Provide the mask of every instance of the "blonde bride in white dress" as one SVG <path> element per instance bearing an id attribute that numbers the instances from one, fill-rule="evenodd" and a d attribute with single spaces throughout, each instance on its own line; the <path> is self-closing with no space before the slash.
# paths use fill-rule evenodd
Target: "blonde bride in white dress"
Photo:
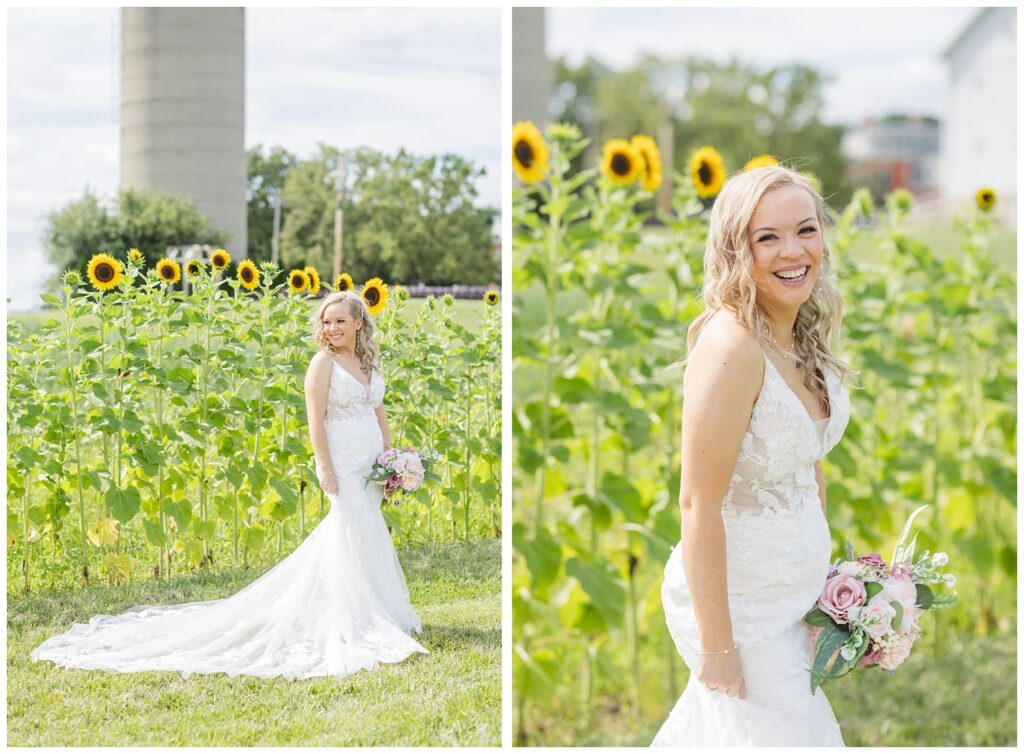
<path id="1" fill-rule="evenodd" d="M 382 401 L 386 387 L 378 370 L 372 320 L 360 296 L 350 292 L 328 295 L 313 317 L 314 338 L 321 349 L 313 357 L 304 383 L 312 444 L 320 483 L 332 503 L 328 515 L 288 557 L 241 591 L 226 599 L 160 607 L 138 606 L 119 616 L 96 615 L 86 624 L 75 624 L 65 633 L 49 639 L 32 651 L 32 660 L 49 660 L 62 667 L 128 672 L 156 670 L 301 679 L 320 676 L 341 677 L 428 651 L 408 634 L 422 630 L 411 605 L 405 579 L 380 510 L 383 486 L 364 482 L 377 456 L 391 443 Z"/>
<path id="2" fill-rule="evenodd" d="M 712 209 L 705 255 L 704 313 L 690 326 L 682 427 L 681 540 L 666 564 L 662 595 L 667 623 L 678 650 L 691 671 L 689 683 L 654 740 L 655 746 L 843 746 L 841 731 L 823 690 L 810 691 L 811 640 L 801 618 L 814 604 L 825 582 L 831 550 L 821 458 L 840 440 L 849 418 L 850 403 L 841 381 L 853 373 L 829 348 L 838 331 L 844 304 L 831 281 L 830 255 L 823 237 L 824 204 L 806 179 L 784 167 L 765 167 L 727 180 Z"/>

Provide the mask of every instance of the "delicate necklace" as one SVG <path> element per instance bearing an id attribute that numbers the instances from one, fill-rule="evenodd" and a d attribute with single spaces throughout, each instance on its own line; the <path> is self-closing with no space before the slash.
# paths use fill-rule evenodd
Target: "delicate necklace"
<path id="1" fill-rule="evenodd" d="M 798 369 L 802 369 L 805 363 L 804 359 L 791 351 L 782 348 L 778 343 L 775 337 L 773 335 L 773 342 L 777 350 L 782 354 L 785 359 L 790 359 L 794 360 L 795 364 Z M 795 330 L 792 334 L 795 342 Z"/>

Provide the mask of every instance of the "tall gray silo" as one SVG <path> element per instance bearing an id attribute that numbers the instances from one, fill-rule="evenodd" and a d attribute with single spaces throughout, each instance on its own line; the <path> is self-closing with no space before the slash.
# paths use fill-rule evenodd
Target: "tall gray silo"
<path id="1" fill-rule="evenodd" d="M 166 191 L 195 198 L 198 209 L 212 219 L 214 227 L 229 233 L 228 248 L 235 260 L 246 257 L 246 158 L 244 140 L 245 89 L 244 84 L 245 51 L 244 8 L 143 7 L 121 9 L 120 181 L 121 187 Z"/>
<path id="2" fill-rule="evenodd" d="M 513 121 L 531 120 L 539 128 L 543 130 L 550 120 L 549 107 L 553 74 L 552 65 L 546 54 L 546 28 L 545 9 L 541 7 L 512 7 L 512 109 Z"/>

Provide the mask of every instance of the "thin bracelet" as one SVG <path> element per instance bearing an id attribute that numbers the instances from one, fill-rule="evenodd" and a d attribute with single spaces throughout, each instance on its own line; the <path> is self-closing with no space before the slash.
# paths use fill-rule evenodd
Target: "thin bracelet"
<path id="1" fill-rule="evenodd" d="M 714 651 L 697 652 L 696 654 L 699 656 L 705 655 L 720 654 L 727 654 L 734 651 L 738 649 L 738 645 L 734 643 L 732 647 L 724 650 Z"/>

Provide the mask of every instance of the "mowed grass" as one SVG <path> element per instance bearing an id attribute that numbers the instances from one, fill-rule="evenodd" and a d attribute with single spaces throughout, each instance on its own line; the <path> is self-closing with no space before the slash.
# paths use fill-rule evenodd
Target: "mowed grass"
<path id="1" fill-rule="evenodd" d="M 173 579 L 170 584 L 153 581 L 116 588 L 92 587 L 80 590 L 8 598 L 8 746 L 499 746 L 501 719 L 500 540 L 473 541 L 399 549 L 414 606 L 425 626 L 419 640 L 431 653 L 340 679 L 324 678 L 297 681 L 218 675 L 183 678 L 179 673 L 157 672 L 127 674 L 61 669 L 48 662 L 30 662 L 30 651 L 46 638 L 98 613 L 116 614 L 136 604 L 167 604 L 227 597 L 259 576 L 258 570 L 192 574 Z"/>

